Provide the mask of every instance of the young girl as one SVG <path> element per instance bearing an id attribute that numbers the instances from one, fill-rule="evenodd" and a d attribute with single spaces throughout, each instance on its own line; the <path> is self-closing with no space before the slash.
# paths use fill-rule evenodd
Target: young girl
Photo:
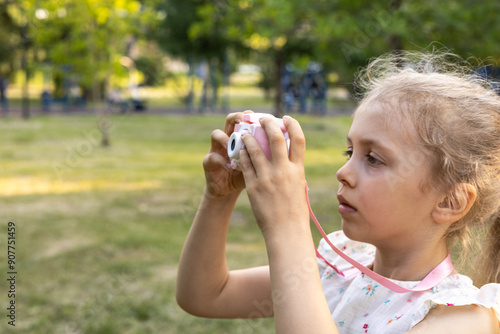
<path id="1" fill-rule="evenodd" d="M 366 91 L 355 113 L 347 139 L 347 163 L 337 172 L 339 209 L 343 231 L 330 234 L 327 239 L 346 254 L 372 270 L 359 270 L 334 252 L 325 238 L 320 243 L 317 263 L 310 227 L 305 188 L 304 161 L 305 139 L 298 122 L 287 116 L 283 120 L 289 134 L 290 146 L 288 151 L 281 131 L 271 119 L 262 119 L 261 123 L 270 140 L 272 159 L 268 161 L 254 138 L 249 134 L 242 136 L 246 149 L 240 155 L 242 173 L 229 168 L 226 146 L 235 124 L 241 120 L 243 113 L 228 115 L 224 131 L 213 131 L 211 149 L 203 162 L 206 178 L 206 189 L 183 250 L 178 271 L 177 300 L 182 308 L 196 316 L 226 318 L 249 318 L 275 316 L 276 333 L 498 333 L 500 314 L 500 284 L 487 284 L 477 289 L 470 279 L 454 271 L 448 256 L 456 240 L 467 246 L 472 236 L 478 234 L 476 227 L 487 229 L 483 261 L 476 284 L 500 283 L 500 98 L 477 77 L 466 75 L 461 67 L 452 67 L 445 60 L 449 55 L 408 55 L 382 57 L 372 62 L 360 75 L 360 87 Z M 238 196 L 245 187 L 253 212 L 266 242 L 270 266 L 229 271 L 225 259 L 225 242 L 231 214 Z"/>

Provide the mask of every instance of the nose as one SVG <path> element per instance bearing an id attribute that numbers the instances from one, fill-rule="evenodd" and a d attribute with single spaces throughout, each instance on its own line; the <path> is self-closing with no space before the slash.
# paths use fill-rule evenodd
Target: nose
<path id="1" fill-rule="evenodd" d="M 350 188 L 355 187 L 356 183 L 356 176 L 353 164 L 353 160 L 351 159 L 350 159 L 337 171 L 336 175 L 337 179 L 342 185 L 352 187 Z"/>

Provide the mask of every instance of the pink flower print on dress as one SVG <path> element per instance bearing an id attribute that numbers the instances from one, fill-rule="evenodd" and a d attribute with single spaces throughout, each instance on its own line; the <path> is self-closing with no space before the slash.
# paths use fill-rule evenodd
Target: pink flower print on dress
<path id="1" fill-rule="evenodd" d="M 403 315 L 402 313 L 399 317 L 397 316 L 394 317 L 394 319 L 390 319 L 387 323 L 388 324 L 393 323 L 391 322 L 396 321 L 400 319 Z"/>
<path id="2" fill-rule="evenodd" d="M 364 333 L 368 333 L 369 324 L 368 326 L 368 324 L 364 324 L 363 329 L 365 329 Z"/>
<path id="3" fill-rule="evenodd" d="M 370 281 L 370 285 L 369 283 L 365 288 L 364 286 L 363 290 L 366 290 L 366 295 L 368 295 L 373 296 L 373 295 L 375 291 L 376 287 L 378 287 L 378 285 L 373 286 L 372 281 Z"/>
<path id="4" fill-rule="evenodd" d="M 324 278 L 327 279 L 328 279 L 335 275 L 335 273 L 333 269 L 329 267 L 323 275 Z"/>

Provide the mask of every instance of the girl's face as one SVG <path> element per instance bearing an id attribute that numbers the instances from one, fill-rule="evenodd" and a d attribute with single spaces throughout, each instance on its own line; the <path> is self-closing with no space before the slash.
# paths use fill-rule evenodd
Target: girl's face
<path id="1" fill-rule="evenodd" d="M 338 197 L 343 230 L 349 238 L 373 244 L 378 248 L 382 247 L 396 248 L 416 246 L 420 239 L 432 231 L 430 227 L 435 226 L 431 213 L 439 201 L 439 194 L 431 189 L 423 189 L 431 174 L 430 168 L 421 147 L 417 145 L 418 140 L 414 128 L 403 132 L 402 125 L 395 119 L 387 121 L 387 113 L 384 113 L 384 104 L 373 102 L 359 106 L 348 135 L 346 154 L 349 158 L 345 165 L 336 173 L 339 184 Z"/>

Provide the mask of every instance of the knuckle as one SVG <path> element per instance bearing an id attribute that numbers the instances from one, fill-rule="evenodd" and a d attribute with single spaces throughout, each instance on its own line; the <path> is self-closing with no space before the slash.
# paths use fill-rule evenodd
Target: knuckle
<path id="1" fill-rule="evenodd" d="M 248 161 L 240 161 L 240 169 L 241 167 L 242 171 L 246 171 L 251 170 L 252 166 L 252 164 Z"/>
<path id="2" fill-rule="evenodd" d="M 269 140 L 275 142 L 285 142 L 283 141 L 285 140 L 283 135 L 280 131 L 280 133 L 274 133 L 273 131 L 273 133 L 269 135 Z"/>
<path id="3" fill-rule="evenodd" d="M 217 130 L 212 131 L 211 135 L 212 145 L 213 145 L 217 143 L 221 143 L 222 139 L 223 141 L 224 132 L 221 132 L 223 131 L 217 129 Z"/>
<path id="4" fill-rule="evenodd" d="M 295 144 L 303 146 L 305 146 L 306 142 L 305 136 L 303 135 L 301 135 L 294 138 L 294 140 Z"/>
<path id="5" fill-rule="evenodd" d="M 264 153 L 262 149 L 261 149 L 259 145 L 258 147 L 254 147 L 248 148 L 247 149 L 249 153 L 254 159 L 259 159 L 262 155 L 263 157 Z"/>
<path id="6" fill-rule="evenodd" d="M 206 155 L 205 156 L 202 162 L 203 167 L 206 167 L 210 166 L 213 162 L 213 153 L 210 153 Z"/>

